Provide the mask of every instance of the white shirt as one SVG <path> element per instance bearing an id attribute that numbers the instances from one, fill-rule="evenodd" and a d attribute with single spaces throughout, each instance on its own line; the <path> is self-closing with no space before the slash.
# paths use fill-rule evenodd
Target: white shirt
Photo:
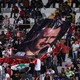
<path id="1" fill-rule="evenodd" d="M 79 44 L 75 44 L 75 42 L 72 46 L 72 51 L 76 53 L 77 53 L 79 48 Z"/>
<path id="2" fill-rule="evenodd" d="M 12 49 L 11 48 L 7 50 L 7 53 L 10 55 L 12 55 Z"/>
<path id="3" fill-rule="evenodd" d="M 8 55 L 6 51 L 4 51 L 6 50 L 2 51 L 3 59 L 5 56 L 8 57 Z"/>
<path id="4" fill-rule="evenodd" d="M 2 66 L 0 64 L 0 71 L 2 71 Z"/>
<path id="5" fill-rule="evenodd" d="M 8 57 L 12 54 L 10 49 L 10 51 L 8 51 L 4 50 L 3 52 L 2 50 L 3 59 L 4 57 Z"/>
<path id="6" fill-rule="evenodd" d="M 39 59 L 37 59 L 37 63 L 35 65 L 35 69 L 36 71 L 40 71 L 41 69 L 41 60 Z"/>
<path id="7" fill-rule="evenodd" d="M 55 71 L 54 70 L 51 70 L 47 71 L 47 74 L 55 74 Z"/>
<path id="8" fill-rule="evenodd" d="M 19 24 L 23 24 L 23 20 L 19 20 L 18 23 Z"/>
<path id="9" fill-rule="evenodd" d="M 2 74 L 2 66 L 0 64 L 0 77 Z"/>
<path id="10" fill-rule="evenodd" d="M 14 55 L 19 56 L 25 56 L 25 52 L 18 52 Z"/>
<path id="11" fill-rule="evenodd" d="M 10 75 L 7 73 L 6 72 L 5 79 L 5 80 L 9 80 L 10 79 Z"/>
<path id="12" fill-rule="evenodd" d="M 52 49 L 50 46 L 47 51 L 47 53 L 49 53 L 53 50 Z"/>

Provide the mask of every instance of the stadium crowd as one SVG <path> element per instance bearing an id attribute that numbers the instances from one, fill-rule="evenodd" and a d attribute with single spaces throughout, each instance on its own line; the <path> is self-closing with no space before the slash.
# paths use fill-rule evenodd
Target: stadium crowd
<path id="1" fill-rule="evenodd" d="M 63 0 L 48 0 L 48 2 L 45 6 L 42 1 L 43 0 L 31 0 L 31 2 L 28 0 L 0 0 L 0 8 L 6 7 L 6 4 L 8 4 L 8 8 L 12 8 L 11 11 L 10 17 L 9 19 L 8 15 L 2 16 L 4 15 L 0 15 L 0 24 L 1 22 L 0 28 L 3 29 L 5 29 L 1 32 L 0 37 L 0 80 L 80 80 L 80 25 L 78 26 L 74 25 L 75 21 L 74 17 L 75 17 L 76 12 L 72 11 L 71 10 L 73 17 L 72 15 L 72 19 L 71 18 L 68 20 L 71 20 L 71 25 L 68 31 L 65 39 L 57 40 L 56 44 L 52 46 L 49 47 L 46 52 L 40 55 L 34 55 L 31 57 L 26 55 L 26 48 L 23 52 L 21 49 L 22 49 L 20 45 L 26 40 L 28 31 L 27 31 L 26 27 L 22 28 L 22 26 L 28 25 L 26 26 L 30 27 L 30 23 L 29 18 L 33 18 L 35 20 L 34 23 L 35 25 L 41 18 L 42 20 L 43 16 L 40 11 L 40 8 L 49 8 L 53 3 L 53 7 L 55 7 L 55 3 L 59 3 L 60 7 L 58 8 L 64 10 L 65 8 L 64 6 L 68 7 L 69 11 L 70 10 L 74 3 L 75 3 L 77 8 L 78 6 L 79 8 L 80 4 L 79 0 L 71 0 L 71 2 L 70 3 L 66 1 L 67 2 L 63 2 Z M 16 70 L 12 69 L 12 66 L 19 64 L 25 64 L 25 63 L 29 64 L 28 67 L 23 68 L 25 69 L 18 69 Z M 14 20 L 13 24 L 10 23 L 10 18 L 14 18 Z M 71 63 L 67 63 L 66 64 L 67 59 L 70 59 L 71 61 Z M 66 63 L 65 66 L 66 67 L 63 67 L 63 63 Z M 61 67 L 61 69 L 59 72 L 58 68 Z M 16 2 L 19 5 L 17 6 L 16 7 Z M 68 55 L 67 57 L 66 59 L 66 55 Z M 66 13 L 62 14 L 65 15 Z M 66 10 L 67 11 L 68 13 L 68 10 Z M 20 11 L 19 9 L 20 7 Z M 8 31 L 5 31 L 6 30 Z"/>

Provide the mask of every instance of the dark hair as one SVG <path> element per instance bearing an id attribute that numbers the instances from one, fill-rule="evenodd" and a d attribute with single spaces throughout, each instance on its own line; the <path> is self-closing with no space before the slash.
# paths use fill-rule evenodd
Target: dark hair
<path id="1" fill-rule="evenodd" d="M 35 58 L 38 58 L 38 55 L 35 55 Z"/>
<path id="2" fill-rule="evenodd" d="M 9 68 L 11 68 L 10 64 L 8 67 Z"/>

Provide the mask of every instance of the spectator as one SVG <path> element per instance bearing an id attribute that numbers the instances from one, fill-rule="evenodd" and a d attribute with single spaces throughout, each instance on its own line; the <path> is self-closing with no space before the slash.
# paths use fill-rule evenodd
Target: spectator
<path id="1" fill-rule="evenodd" d="M 54 80 L 60 80 L 60 78 L 58 74 L 54 74 Z"/>
<path id="2" fill-rule="evenodd" d="M 0 39 L 3 45 L 4 45 L 6 41 L 5 38 L 6 36 L 3 30 L 0 35 Z"/>
<path id="3" fill-rule="evenodd" d="M 66 42 L 67 42 L 71 39 L 72 35 L 73 34 L 75 30 L 75 26 L 72 24 L 74 23 L 72 23 L 69 30 L 66 38 Z"/>
<path id="4" fill-rule="evenodd" d="M 19 10 L 18 8 L 14 3 L 12 9 L 10 17 L 11 19 L 13 14 L 14 14 L 14 17 L 17 16 L 18 16 Z M 16 15 L 16 14 L 17 14 L 18 15 Z"/>
<path id="5" fill-rule="evenodd" d="M 47 72 L 50 76 L 50 80 L 54 79 L 53 78 L 54 73 L 55 75 L 55 71 L 51 68 L 47 70 Z"/>
<path id="6" fill-rule="evenodd" d="M 61 73 L 60 78 L 62 80 L 66 80 L 66 78 L 65 73 Z"/>
<path id="7" fill-rule="evenodd" d="M 12 80 L 20 80 L 21 77 L 19 71 L 17 70 L 18 71 L 13 71 Z"/>
<path id="8" fill-rule="evenodd" d="M 50 76 L 47 72 L 44 79 L 45 80 L 50 80 Z"/>
<path id="9" fill-rule="evenodd" d="M 57 0 L 48 0 L 48 3 L 44 6 L 47 8 L 49 8 L 52 4 L 54 9 L 56 1 Z"/>
<path id="10" fill-rule="evenodd" d="M 13 73 L 11 69 L 11 66 L 9 66 L 6 68 L 6 72 L 10 75 L 10 79 Z"/>
<path id="11" fill-rule="evenodd" d="M 43 3 L 42 0 L 32 0 L 31 3 L 31 8 L 42 8 L 43 7 Z"/>
<path id="12" fill-rule="evenodd" d="M 24 18 L 25 16 L 25 10 L 21 8 L 20 15 L 21 18 Z"/>
<path id="13" fill-rule="evenodd" d="M 5 3 L 4 4 L 8 3 L 6 4 L 8 4 L 8 8 L 12 7 L 11 6 L 11 0 L 5 0 Z"/>
<path id="14" fill-rule="evenodd" d="M 6 35 L 6 39 L 9 40 L 12 35 L 11 31 L 9 30 L 8 30 L 5 35 Z"/>
<path id="15" fill-rule="evenodd" d="M 80 24 L 80 15 L 79 18 L 77 20 L 76 24 Z"/>
<path id="16" fill-rule="evenodd" d="M 2 51 L 3 58 L 8 57 L 10 57 L 11 53 L 9 51 L 8 53 L 8 48 L 6 48 L 6 49 Z"/>
<path id="17" fill-rule="evenodd" d="M 30 25 L 29 26 L 30 22 L 25 16 L 23 19 L 23 24 L 28 24 L 29 27 Z"/>
<path id="18" fill-rule="evenodd" d="M 48 54 L 48 56 L 46 60 L 46 64 L 47 68 L 48 69 L 53 67 L 53 59 L 52 55 Z M 48 62 L 50 63 L 47 63 Z"/>
<path id="19" fill-rule="evenodd" d="M 10 80 L 10 76 L 5 70 L 6 75 L 5 76 L 5 80 Z"/>
<path id="20" fill-rule="evenodd" d="M 74 72 L 75 71 L 75 67 L 73 63 L 70 68 L 70 70 Z"/>
<path id="21" fill-rule="evenodd" d="M 11 0 L 2 0 L 3 7 L 5 8 L 6 6 L 6 4 L 8 4 L 8 8 L 12 7 L 11 6 Z"/>
<path id="22" fill-rule="evenodd" d="M 8 29 L 10 25 L 10 21 L 7 15 L 5 15 L 5 16 L 2 23 L 3 23 L 4 28 L 7 28 Z"/>
<path id="23" fill-rule="evenodd" d="M 78 80 L 80 80 L 80 64 L 78 64 Z"/>
<path id="24" fill-rule="evenodd" d="M 37 8 L 42 8 L 43 7 L 43 3 L 42 0 L 36 0 L 35 6 L 37 6 Z"/>
<path id="25" fill-rule="evenodd" d="M 36 58 L 35 67 L 35 79 L 36 79 L 40 76 L 41 66 L 41 61 L 38 57 L 38 55 L 36 55 L 35 58 Z"/>
<path id="26" fill-rule="evenodd" d="M 57 41 L 57 45 L 58 53 L 57 55 L 58 63 L 59 66 L 62 66 L 62 43 L 59 41 Z"/>
<path id="27" fill-rule="evenodd" d="M 12 4 L 16 4 L 17 0 L 11 0 L 11 4 L 14 5 Z"/>
<path id="28" fill-rule="evenodd" d="M 28 72 L 28 76 L 29 80 L 32 80 L 32 78 L 34 75 L 34 68 L 35 66 L 33 62 L 32 63 L 32 59 L 29 65 L 29 68 L 27 72 Z"/>
<path id="29" fill-rule="evenodd" d="M 78 53 L 79 45 L 77 41 L 75 41 L 72 45 L 72 51 L 73 59 L 77 59 L 78 57 Z"/>
<path id="30" fill-rule="evenodd" d="M 42 63 L 41 61 L 41 71 L 40 80 L 44 80 L 46 71 L 46 66 L 43 61 Z"/>
<path id="31" fill-rule="evenodd" d="M 19 16 L 18 25 L 23 24 L 23 19 L 20 17 Z"/>
<path id="32" fill-rule="evenodd" d="M 23 20 L 20 16 L 19 19 L 17 23 L 18 25 L 17 26 L 20 31 L 23 30 L 23 26 L 22 28 L 23 22 Z"/>
<path id="33" fill-rule="evenodd" d="M 80 4 L 79 7 L 76 11 L 76 13 L 80 13 Z"/>
<path id="34" fill-rule="evenodd" d="M 2 22 L 4 18 L 4 17 L 1 13 L 0 16 L 0 23 L 2 23 Z M 0 26 L 1 28 L 1 24 Z"/>
<path id="35" fill-rule="evenodd" d="M 72 6 L 73 8 L 73 3 L 75 3 L 76 7 L 79 7 L 80 1 L 78 0 L 72 0 Z"/>
<path id="36" fill-rule="evenodd" d="M 3 50 L 2 42 L 0 40 L 0 58 L 2 58 L 2 48 Z"/>
<path id="37" fill-rule="evenodd" d="M 19 7 L 21 7 L 22 0 L 16 0 L 18 4 Z"/>
<path id="38" fill-rule="evenodd" d="M 56 0 L 56 3 L 60 3 L 59 4 L 60 7 L 63 2 L 63 0 Z"/>
<path id="39" fill-rule="evenodd" d="M 16 15 L 14 18 L 13 24 L 14 28 L 14 32 L 16 27 L 17 29 L 17 24 L 18 20 Z"/>
<path id="40" fill-rule="evenodd" d="M 65 71 L 66 77 L 67 78 L 65 79 L 70 80 L 71 77 L 74 76 L 74 72 L 72 71 L 68 68 L 66 68 L 66 73 Z"/>
<path id="41" fill-rule="evenodd" d="M 0 14 L 1 12 L 1 8 L 2 0 L 0 0 Z"/>
<path id="42" fill-rule="evenodd" d="M 55 53 L 52 55 L 53 59 L 53 65 L 57 65 L 57 57 Z"/>
<path id="43" fill-rule="evenodd" d="M 64 44 L 63 43 L 62 52 L 62 59 L 65 63 L 66 54 L 68 53 L 68 47 Z"/>
<path id="44" fill-rule="evenodd" d="M 0 76 L 2 79 L 2 67 L 3 63 L 0 63 Z"/>
<path id="45" fill-rule="evenodd" d="M 1 79 L 5 80 L 5 68 L 4 64 L 6 63 L 3 63 L 2 66 L 2 75 L 0 80 L 3 80 Z"/>
<path id="46" fill-rule="evenodd" d="M 1 25 L 4 18 L 4 17 L 1 13 L 0 15 L 0 30 L 2 27 L 2 25 Z"/>
<path id="47" fill-rule="evenodd" d="M 68 5 L 72 7 L 73 7 L 73 2 L 72 4 L 73 0 L 68 0 Z"/>
<path id="48" fill-rule="evenodd" d="M 24 8 L 28 8 L 29 6 L 29 0 L 24 0 L 23 3 Z"/>

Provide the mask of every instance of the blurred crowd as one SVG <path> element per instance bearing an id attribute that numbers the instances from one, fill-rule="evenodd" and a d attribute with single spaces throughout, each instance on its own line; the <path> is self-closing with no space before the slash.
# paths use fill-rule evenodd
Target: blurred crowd
<path id="1" fill-rule="evenodd" d="M 68 2 L 63 3 L 63 0 L 48 0 L 47 4 L 45 6 L 42 1 L 42 0 L 6 0 L 0 0 L 0 8 L 2 8 L 6 7 L 6 4 L 8 4 L 8 8 L 11 8 L 11 13 L 9 18 L 8 15 L 2 16 L 4 15 L 0 15 L 0 24 L 1 22 L 0 28 L 5 30 L 1 31 L 0 37 L 0 80 L 80 80 L 80 25 L 78 26 L 74 25 L 75 21 L 75 16 L 76 12 L 75 12 L 68 8 L 73 7 L 73 3 L 75 3 L 77 8 L 78 7 L 80 6 L 80 1 L 78 0 L 68 0 Z M 72 22 L 71 27 L 70 27 L 66 36 L 65 40 L 58 40 L 55 46 L 50 46 L 47 51 L 47 54 L 43 54 L 43 56 L 37 56 L 37 54 L 34 58 L 30 58 L 29 61 L 30 62 L 28 68 L 24 68 L 26 69 L 21 71 L 19 70 L 13 70 L 11 69 L 12 63 L 10 61 L 10 64 L 9 65 L 9 61 L 1 61 L 3 59 L 8 58 L 13 59 L 13 57 L 18 56 L 26 56 L 26 49 L 23 53 L 20 48 L 21 47 L 20 44 L 21 44 L 26 40 L 28 31 L 27 32 L 26 27 L 24 28 L 20 27 L 26 25 L 30 27 L 30 22 L 29 18 L 33 18 L 35 21 L 35 23 L 39 21 L 39 20 L 43 18 L 43 17 L 40 11 L 40 8 L 49 8 L 52 4 L 54 8 L 55 7 L 55 3 L 59 3 L 60 7 L 60 9 L 65 10 L 68 12 L 74 12 L 70 15 L 73 15 L 71 19 L 71 16 L 70 18 Z M 10 18 L 14 18 L 13 24 L 10 23 Z M 68 17 L 68 13 L 63 13 L 66 11 L 62 11 L 64 12 L 60 14 L 64 15 L 62 16 L 67 15 Z M 71 63 L 67 63 L 66 64 L 68 58 L 69 59 L 71 60 Z M 66 67 L 63 67 L 63 63 L 66 63 L 65 66 Z M 61 69 L 59 72 L 58 68 L 61 67 Z M 64 7 L 66 7 L 64 6 L 69 7 L 65 9 Z M 25 76 L 27 77 L 22 77 L 22 75 Z M 67 57 L 66 59 L 66 55 L 68 55 Z M 17 2 L 18 6 L 16 4 Z"/>
<path id="2" fill-rule="evenodd" d="M 55 4 L 58 3 L 59 3 L 60 6 L 65 0 L 48 0 L 48 3 L 47 1 L 46 5 L 44 5 L 43 1 L 41 0 L 0 0 L 0 4 L 1 2 L 0 6 L 2 7 L 6 7 L 6 4 L 8 4 L 8 8 L 11 8 L 11 5 L 17 3 L 18 3 L 18 6 L 22 6 L 23 4 L 24 7 L 28 7 L 28 6 L 42 8 L 42 7 L 46 6 L 48 9 L 53 3 L 53 7 L 55 7 Z M 67 0 L 69 5 L 72 7 L 73 7 L 74 2 L 77 8 L 78 6 L 79 8 L 80 1 L 78 0 Z"/>

